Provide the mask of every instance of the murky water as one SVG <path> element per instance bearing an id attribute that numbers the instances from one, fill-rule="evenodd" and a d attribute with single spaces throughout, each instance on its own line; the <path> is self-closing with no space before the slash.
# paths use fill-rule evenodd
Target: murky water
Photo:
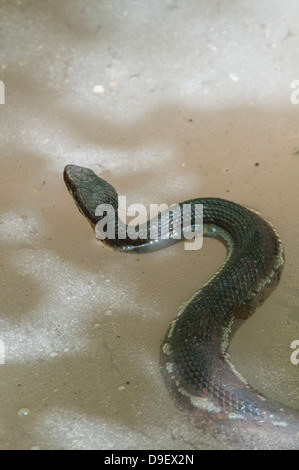
<path id="1" fill-rule="evenodd" d="M 231 345 L 232 361 L 252 385 L 272 397 L 299 409 L 298 366 L 291 363 L 291 341 L 299 339 L 298 314 L 298 233 L 299 107 L 290 103 L 291 82 L 299 77 L 293 58 L 297 47 L 299 9 L 294 0 L 283 6 L 280 2 L 228 2 L 222 5 L 192 1 L 186 7 L 175 1 L 144 2 L 44 1 L 42 9 L 38 1 L 0 2 L 3 33 L 0 78 L 5 85 L 5 105 L 0 105 L 1 133 L 0 235 L 1 241 L 0 339 L 5 351 L 5 364 L 0 364 L 1 384 L 1 448 L 37 448 L 168 449 L 221 448 L 223 444 L 195 429 L 170 398 L 159 371 L 159 347 L 169 324 L 181 306 L 219 268 L 226 255 L 222 245 L 207 239 L 199 252 L 184 251 L 183 245 L 149 255 L 131 256 L 113 252 L 97 243 L 89 226 L 76 209 L 62 181 L 62 170 L 67 163 L 89 166 L 109 181 L 131 203 L 172 203 L 199 196 L 218 196 L 233 200 L 259 211 L 278 230 L 286 249 L 286 264 L 280 285 L 263 306 L 240 328 Z"/>

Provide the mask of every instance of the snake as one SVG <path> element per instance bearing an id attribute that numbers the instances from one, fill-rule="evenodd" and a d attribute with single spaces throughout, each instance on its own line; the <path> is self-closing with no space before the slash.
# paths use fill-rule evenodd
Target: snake
<path id="1" fill-rule="evenodd" d="M 160 352 L 162 374 L 171 394 L 176 397 L 180 409 L 186 409 L 195 426 L 228 443 L 234 448 L 265 449 L 299 449 L 299 412 L 265 396 L 251 386 L 231 362 L 228 350 L 231 338 L 242 321 L 250 317 L 276 287 L 280 279 L 285 261 L 283 244 L 271 224 L 254 211 L 235 202 L 219 198 L 205 197 L 185 201 L 179 204 L 181 222 L 183 217 L 183 208 L 187 204 L 191 206 L 189 217 L 189 229 L 194 231 L 195 223 L 194 211 L 197 204 L 202 204 L 203 236 L 214 238 L 223 243 L 228 251 L 223 264 L 210 280 L 181 307 L 165 335 Z M 114 237 L 102 236 L 101 241 L 110 248 L 127 253 L 148 253 L 169 247 L 184 238 L 183 230 L 178 238 L 173 236 L 174 217 L 168 219 L 170 237 L 161 239 L 161 230 L 152 239 L 150 229 L 150 219 L 145 224 L 145 233 L 143 237 L 119 236 L 120 228 L 118 213 L 118 194 L 112 185 L 95 174 L 91 169 L 69 164 L 64 168 L 64 181 L 78 208 L 96 232 L 97 224 L 107 216 L 107 211 L 97 212 L 97 206 L 113 208 Z M 157 221 L 161 229 L 161 216 Z"/>

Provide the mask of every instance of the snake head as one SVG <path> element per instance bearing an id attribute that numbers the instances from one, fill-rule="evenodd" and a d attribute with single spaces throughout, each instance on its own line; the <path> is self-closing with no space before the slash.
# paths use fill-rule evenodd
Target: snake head
<path id="1" fill-rule="evenodd" d="M 91 169 L 86 168 L 75 165 L 67 165 L 64 170 L 64 180 L 68 190 L 72 196 L 79 210 L 87 219 L 93 228 L 101 218 L 101 217 L 95 215 L 96 208 L 102 204 L 110 204 L 117 213 L 118 203 L 118 196 L 114 188 L 104 180 L 96 175 Z"/>

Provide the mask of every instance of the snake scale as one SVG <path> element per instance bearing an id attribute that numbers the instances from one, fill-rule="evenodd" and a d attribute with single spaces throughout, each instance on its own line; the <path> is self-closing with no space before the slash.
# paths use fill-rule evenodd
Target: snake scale
<path id="1" fill-rule="evenodd" d="M 179 404 L 188 410 L 193 423 L 199 428 L 207 430 L 218 438 L 227 441 L 235 448 L 299 449 L 298 412 L 266 398 L 248 384 L 231 363 L 227 351 L 230 339 L 239 320 L 248 318 L 273 290 L 279 281 L 284 263 L 284 250 L 281 242 L 271 225 L 253 211 L 233 202 L 217 198 L 198 198 L 180 203 L 180 207 L 187 203 L 192 206 L 190 226 L 194 220 L 192 211 L 196 204 L 203 204 L 203 218 L 204 236 L 214 237 L 224 243 L 228 252 L 226 260 L 220 269 L 181 309 L 168 330 L 161 348 L 161 366 L 167 385 L 179 400 Z M 101 218 L 95 214 L 98 204 L 110 204 L 115 210 L 115 220 L 116 238 L 102 240 L 105 244 L 120 251 L 134 253 L 149 252 L 163 248 L 179 241 L 171 238 L 150 240 L 149 220 L 146 225 L 147 235 L 144 239 L 118 238 L 118 194 L 110 184 L 96 175 L 92 170 L 74 165 L 66 165 L 64 172 L 64 181 L 78 208 L 94 229 Z"/>

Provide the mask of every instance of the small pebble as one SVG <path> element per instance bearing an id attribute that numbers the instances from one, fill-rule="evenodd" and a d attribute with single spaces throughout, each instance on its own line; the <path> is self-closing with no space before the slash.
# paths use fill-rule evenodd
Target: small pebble
<path id="1" fill-rule="evenodd" d="M 18 410 L 18 416 L 22 418 L 27 417 L 28 417 L 30 413 L 30 409 L 26 408 L 22 408 Z"/>

